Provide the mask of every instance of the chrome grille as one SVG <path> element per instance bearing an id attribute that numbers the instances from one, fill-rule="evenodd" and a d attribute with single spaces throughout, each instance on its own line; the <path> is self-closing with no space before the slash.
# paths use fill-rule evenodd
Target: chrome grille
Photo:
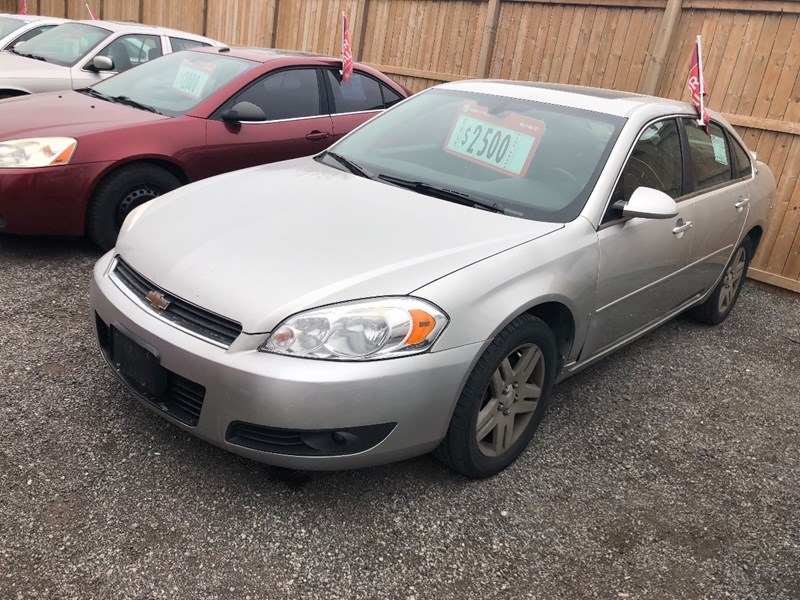
<path id="1" fill-rule="evenodd" d="M 150 307 L 146 297 L 149 292 L 159 292 L 169 304 L 164 310 L 153 309 L 156 314 L 182 328 L 225 348 L 229 347 L 242 331 L 242 326 L 237 322 L 221 316 L 188 302 L 160 288 L 137 272 L 121 259 L 117 257 L 117 263 L 113 272 L 117 280 L 123 285 L 144 305 Z"/>

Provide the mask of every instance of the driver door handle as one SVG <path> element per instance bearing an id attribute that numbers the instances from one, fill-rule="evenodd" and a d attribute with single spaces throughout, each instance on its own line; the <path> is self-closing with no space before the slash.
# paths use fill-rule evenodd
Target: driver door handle
<path id="1" fill-rule="evenodd" d="M 676 235 L 680 234 L 684 232 L 693 227 L 692 221 L 687 221 L 673 228 L 672 233 Z"/>
<path id="2" fill-rule="evenodd" d="M 330 134 L 326 132 L 323 132 L 316 130 L 309 133 L 305 136 L 307 140 L 313 141 L 317 141 L 326 139 L 330 137 Z"/>
<path id="3" fill-rule="evenodd" d="M 738 212 L 741 212 L 744 207 L 749 203 L 749 198 L 747 197 L 740 197 L 738 203 L 737 201 L 734 205 Z"/>

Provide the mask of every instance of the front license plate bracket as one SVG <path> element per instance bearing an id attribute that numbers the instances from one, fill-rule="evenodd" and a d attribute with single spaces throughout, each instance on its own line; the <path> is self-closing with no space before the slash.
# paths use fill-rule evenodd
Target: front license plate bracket
<path id="1" fill-rule="evenodd" d="M 160 363 L 160 356 L 156 348 L 139 339 L 118 322 L 111 325 L 112 347 L 112 360 L 115 367 L 126 379 L 146 393 L 156 398 L 164 394 L 167 384 L 167 371 Z"/>

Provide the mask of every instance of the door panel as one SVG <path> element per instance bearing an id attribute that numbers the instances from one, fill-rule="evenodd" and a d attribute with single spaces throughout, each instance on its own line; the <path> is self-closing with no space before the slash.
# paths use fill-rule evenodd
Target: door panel
<path id="1" fill-rule="evenodd" d="M 708 133 L 693 120 L 683 120 L 688 141 L 689 155 L 694 173 L 695 185 L 698 190 L 709 189 L 694 198 L 696 214 L 695 224 L 695 241 L 691 255 L 687 278 L 699 292 L 705 292 L 716 283 L 732 253 L 745 224 L 749 209 L 749 186 L 745 180 L 732 181 L 732 159 L 730 149 L 721 127 L 711 122 Z"/>
<path id="2" fill-rule="evenodd" d="M 327 115 L 312 118 L 268 123 L 254 123 L 234 125 L 214 120 L 207 121 L 207 143 L 205 148 L 197 149 L 192 160 L 209 176 L 247 167 L 314 154 L 328 147 L 332 141 L 332 131 L 331 118 Z"/>
<path id="3" fill-rule="evenodd" d="M 688 264 L 695 234 L 692 224 L 695 219 L 694 203 L 690 198 L 677 202 L 678 216 L 666 219 L 624 218 L 620 209 L 614 208 L 614 202 L 628 202 L 639 186 L 657 190 L 678 201 L 684 193 L 685 181 L 681 136 L 677 121 L 673 117 L 653 122 L 643 129 L 626 162 L 610 199 L 604 225 L 598 230 L 599 257 L 599 277 L 594 315 L 591 320 L 583 357 L 589 357 L 659 320 L 680 306 L 695 293 L 686 283 L 684 270 Z"/>
<path id="4" fill-rule="evenodd" d="M 599 257 L 599 276 L 596 300 L 596 311 L 592 317 L 583 356 L 588 357 L 654 322 L 675 309 L 693 295 L 680 272 L 687 264 L 691 251 L 694 234 L 693 227 L 677 235 L 672 230 L 694 219 L 694 208 L 691 201 L 680 202 L 678 217 L 662 220 L 635 218 L 603 228 L 598 233 Z"/>

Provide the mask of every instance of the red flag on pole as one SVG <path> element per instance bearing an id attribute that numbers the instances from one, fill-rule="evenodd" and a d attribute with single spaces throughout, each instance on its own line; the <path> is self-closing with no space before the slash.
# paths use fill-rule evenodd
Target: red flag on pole
<path id="1" fill-rule="evenodd" d="M 23 15 L 27 15 L 28 13 L 27 4 L 27 0 L 22 0 L 20 9 L 18 14 Z"/>
<path id="2" fill-rule="evenodd" d="M 352 75 L 353 71 L 353 60 L 350 36 L 346 16 L 344 12 L 342 12 L 343 25 L 342 44 L 342 81 L 347 82 Z"/>
<path id="3" fill-rule="evenodd" d="M 706 89 L 702 65 L 702 56 L 700 36 L 698 34 L 693 50 L 688 79 L 688 86 L 691 96 L 693 102 L 697 108 L 700 121 L 707 127 L 710 119 L 704 105 L 704 97 L 706 94 Z"/>
<path id="4" fill-rule="evenodd" d="M 87 3 L 87 4 L 85 4 L 86 7 L 91 19 L 94 20 L 99 20 L 97 16 L 95 15 Z"/>

